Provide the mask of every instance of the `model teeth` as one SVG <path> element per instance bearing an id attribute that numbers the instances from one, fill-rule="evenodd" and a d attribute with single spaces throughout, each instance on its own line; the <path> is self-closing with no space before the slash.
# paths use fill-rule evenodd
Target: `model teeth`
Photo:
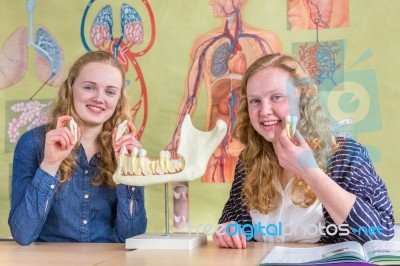
<path id="1" fill-rule="evenodd" d="M 160 159 L 152 160 L 147 157 L 147 152 L 145 149 L 141 149 L 133 148 L 131 154 L 129 155 L 124 145 L 121 151 L 120 159 L 119 160 L 121 172 L 122 175 L 130 176 L 133 175 L 138 176 L 155 175 L 172 174 L 180 172 L 183 170 L 185 163 L 184 159 L 181 157 L 175 160 L 171 160 L 171 155 L 169 151 L 160 151 Z"/>
<path id="2" fill-rule="evenodd" d="M 207 165 L 210 157 L 226 135 L 228 128 L 225 122 L 219 119 L 214 127 L 211 131 L 205 132 L 197 129 L 193 125 L 189 114 L 186 114 L 182 123 L 178 148 L 176 151 L 179 156 L 177 159 L 171 159 L 171 153 L 165 150 L 159 152 L 159 158 L 155 160 L 150 160 L 147 156 L 147 152 L 134 148 L 128 153 L 120 154 L 117 170 L 112 177 L 116 184 L 124 184 L 132 186 L 141 186 L 171 182 L 186 181 L 194 180 L 204 175 L 207 169 Z M 125 132 L 123 124 L 117 131 Z"/>
<path id="3" fill-rule="evenodd" d="M 69 127 L 72 134 L 74 138 L 75 143 L 77 142 L 78 138 L 78 130 L 77 132 L 78 127 L 76 121 L 72 118 L 69 123 Z"/>
<path id="4" fill-rule="evenodd" d="M 118 126 L 116 136 L 116 141 L 118 141 L 121 136 L 122 138 L 122 136 L 126 130 L 127 129 L 127 125 L 128 121 L 126 120 L 124 121 Z"/>
<path id="5" fill-rule="evenodd" d="M 287 115 L 285 118 L 285 127 L 289 138 L 292 139 L 294 137 L 296 130 L 297 123 L 298 121 L 298 117 L 294 115 Z"/>

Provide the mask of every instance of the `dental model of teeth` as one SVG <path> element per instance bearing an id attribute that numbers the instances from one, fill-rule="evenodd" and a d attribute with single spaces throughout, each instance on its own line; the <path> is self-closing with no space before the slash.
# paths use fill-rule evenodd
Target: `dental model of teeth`
<path id="1" fill-rule="evenodd" d="M 169 151 L 161 151 L 159 154 L 159 159 L 154 160 L 150 160 L 147 156 L 147 151 L 144 149 L 138 149 L 134 147 L 130 156 L 125 146 L 123 146 L 121 150 L 119 161 L 119 165 L 121 166 L 121 174 L 127 176 L 133 175 L 138 176 L 154 175 L 171 174 L 177 173 L 181 171 L 184 167 L 185 163 L 184 159 L 180 157 L 176 160 L 171 160 L 171 155 Z"/>
<path id="2" fill-rule="evenodd" d="M 292 139 L 294 137 L 296 130 L 297 123 L 298 121 L 298 117 L 294 115 L 287 115 L 285 118 L 285 126 L 289 139 Z"/>
<path id="3" fill-rule="evenodd" d="M 76 143 L 78 139 L 77 124 L 73 117 L 69 122 L 69 128 L 74 138 L 75 143 Z"/>
<path id="4" fill-rule="evenodd" d="M 147 158 L 147 151 L 144 149 L 133 148 L 130 155 L 126 147 L 122 147 L 117 169 L 113 177 L 114 181 L 118 184 L 120 183 L 133 186 L 140 186 L 163 183 L 182 181 L 190 181 L 201 177 L 205 173 L 208 161 L 214 151 L 222 141 L 227 131 L 227 126 L 224 121 L 218 120 L 214 129 L 208 132 L 204 132 L 199 130 L 194 127 L 191 121 L 190 115 L 186 115 L 182 124 L 179 145 L 177 151 L 179 159 L 171 159 L 171 155 L 169 151 L 161 151 L 159 154 L 159 159 L 153 160 Z M 118 128 L 116 139 L 120 138 L 126 130 L 125 120 Z"/>

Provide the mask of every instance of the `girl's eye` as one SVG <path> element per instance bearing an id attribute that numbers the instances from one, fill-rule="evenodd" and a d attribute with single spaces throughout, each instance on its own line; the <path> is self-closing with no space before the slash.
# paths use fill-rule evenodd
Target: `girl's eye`
<path id="1" fill-rule="evenodd" d="M 95 88 L 92 86 L 84 86 L 84 89 L 87 90 L 92 90 Z"/>
<path id="2" fill-rule="evenodd" d="M 275 95 L 271 97 L 271 100 L 275 102 L 276 102 L 282 99 L 283 97 L 283 95 Z"/>
<path id="3" fill-rule="evenodd" d="M 110 96 L 115 96 L 116 94 L 117 93 L 113 90 L 107 90 L 106 93 Z"/>
<path id="4" fill-rule="evenodd" d="M 250 99 L 249 102 L 249 104 L 255 104 L 260 102 L 260 100 L 256 99 Z"/>

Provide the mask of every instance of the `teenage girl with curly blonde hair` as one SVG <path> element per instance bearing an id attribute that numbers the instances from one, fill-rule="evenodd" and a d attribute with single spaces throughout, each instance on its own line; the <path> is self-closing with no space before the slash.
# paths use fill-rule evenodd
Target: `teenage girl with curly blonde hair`
<path id="1" fill-rule="evenodd" d="M 390 239 L 394 236 L 392 206 L 384 183 L 376 173 L 365 147 L 353 140 L 335 137 L 330 129 L 328 120 L 319 102 L 318 91 L 304 67 L 293 57 L 280 54 L 271 54 L 260 58 L 248 68 L 242 80 L 240 91 L 240 101 L 234 136 L 245 146 L 238 162 L 229 198 L 224 208 L 219 222 L 225 230 L 220 230 L 212 236 L 218 247 L 235 248 L 246 248 L 246 240 L 274 242 L 335 242 L 354 240 L 362 243 L 371 239 Z M 349 229 L 374 226 L 382 228 L 380 235 L 358 235 Z M 298 117 L 297 129 L 293 137 L 289 136 L 285 127 L 285 118 L 290 115 Z"/>

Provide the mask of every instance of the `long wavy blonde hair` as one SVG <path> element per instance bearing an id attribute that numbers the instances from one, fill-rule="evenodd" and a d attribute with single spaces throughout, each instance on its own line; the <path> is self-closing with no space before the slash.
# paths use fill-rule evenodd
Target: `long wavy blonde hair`
<path id="1" fill-rule="evenodd" d="M 120 71 L 122 80 L 121 96 L 117 104 L 116 109 L 111 117 L 103 124 L 103 128 L 97 139 L 100 150 L 100 156 L 97 168 L 97 177 L 92 179 L 92 183 L 97 186 L 104 185 L 115 187 L 115 184 L 112 178 L 117 166 L 117 164 L 113 149 L 112 140 L 112 134 L 114 127 L 118 125 L 126 119 L 131 120 L 129 108 L 129 103 L 126 95 L 125 84 L 125 73 L 119 61 L 111 54 L 105 51 L 91 51 L 79 57 L 71 67 L 67 78 L 61 86 L 59 91 L 57 104 L 56 102 L 52 115 L 52 121 L 48 126 L 47 130 L 55 129 L 57 124 L 57 119 L 61 116 L 66 115 L 73 116 L 79 126 L 83 126 L 83 122 L 78 115 L 74 107 L 73 92 L 72 87 L 82 68 L 87 64 L 93 62 L 97 62 L 107 64 L 116 68 Z M 62 184 L 71 179 L 73 170 L 76 166 L 76 162 L 75 155 L 80 143 L 77 143 L 72 151 L 61 163 L 58 173 L 59 179 Z"/>
<path id="2" fill-rule="evenodd" d="M 313 151 L 314 156 L 319 167 L 325 170 L 327 166 L 328 159 L 336 145 L 335 138 L 330 130 L 329 121 L 325 115 L 318 99 L 318 91 L 311 81 L 306 70 L 297 60 L 290 56 L 278 54 L 271 54 L 262 57 L 257 60 L 248 68 L 243 77 L 240 89 L 240 100 L 234 135 L 245 147 L 241 153 L 240 158 L 243 164 L 247 174 L 243 182 L 243 191 L 242 195 L 248 210 L 255 209 L 263 213 L 267 214 L 276 208 L 281 200 L 281 194 L 276 190 L 274 183 L 283 175 L 283 170 L 279 163 L 273 147 L 272 143 L 265 140 L 253 127 L 250 121 L 248 109 L 248 101 L 246 92 L 247 88 L 247 83 L 250 77 L 259 71 L 269 67 L 274 67 L 282 69 L 288 72 L 293 79 L 294 84 L 300 93 L 300 99 L 299 103 L 300 115 L 297 128 L 307 141 Z M 316 201 L 315 195 L 301 177 L 295 177 L 292 193 L 292 199 L 293 203 L 301 207 L 306 208 Z"/>

